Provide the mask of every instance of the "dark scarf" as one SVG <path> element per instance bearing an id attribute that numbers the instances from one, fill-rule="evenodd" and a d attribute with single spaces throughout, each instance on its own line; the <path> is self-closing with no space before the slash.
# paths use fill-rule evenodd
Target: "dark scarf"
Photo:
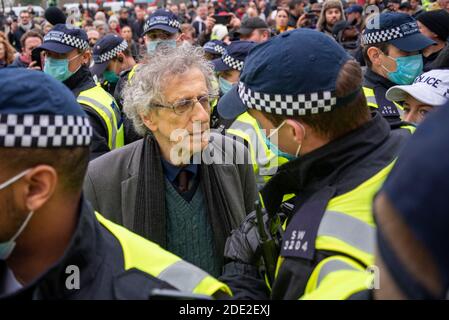
<path id="1" fill-rule="evenodd" d="M 164 186 L 165 180 L 161 160 L 161 155 L 158 143 L 152 134 L 147 134 L 144 138 L 140 163 L 137 187 L 136 204 L 136 210 L 134 222 L 133 231 L 148 239 L 157 243 L 163 247 L 166 247 L 166 222 L 165 191 Z M 210 165 L 200 165 L 200 186 L 204 195 L 206 206 L 206 211 L 213 230 L 216 252 L 219 257 L 223 256 L 225 242 L 231 231 L 231 214 L 229 206 L 223 194 L 222 180 L 217 175 L 214 163 Z"/>

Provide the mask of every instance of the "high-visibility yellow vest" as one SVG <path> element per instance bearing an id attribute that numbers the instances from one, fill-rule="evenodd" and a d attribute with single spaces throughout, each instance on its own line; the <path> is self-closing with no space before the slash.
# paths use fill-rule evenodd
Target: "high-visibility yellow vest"
<path id="1" fill-rule="evenodd" d="M 128 81 L 130 84 L 131 80 L 135 74 L 137 69 L 139 65 L 140 64 L 135 64 L 137 65 L 134 65 L 128 74 Z"/>
<path id="2" fill-rule="evenodd" d="M 242 138 L 246 141 L 250 152 L 256 178 L 256 182 L 260 190 L 271 177 L 273 175 L 277 172 L 277 168 L 288 161 L 288 159 L 279 156 L 269 149 L 265 142 L 265 135 L 262 131 L 256 119 L 247 112 L 245 112 L 238 116 L 226 133 Z"/>
<path id="3" fill-rule="evenodd" d="M 226 294 L 233 295 L 228 286 L 220 282 L 201 269 L 185 261 L 173 254 L 164 250 L 156 244 L 138 235 L 133 233 L 125 228 L 108 220 L 96 212 L 97 219 L 110 233 L 116 237 L 122 247 L 124 259 L 124 269 L 129 270 L 135 268 L 152 276 L 166 282 L 181 291 L 186 292 L 211 296 L 221 291 Z"/>
<path id="4" fill-rule="evenodd" d="M 363 91 L 367 100 L 367 103 L 370 108 L 378 109 L 378 104 L 376 100 L 374 89 L 366 87 L 363 87 Z M 395 102 L 394 103 L 395 107 L 396 106 L 401 118 L 403 117 L 403 107 L 399 104 Z"/>
<path id="5" fill-rule="evenodd" d="M 96 114 L 98 114 L 105 124 L 107 129 L 107 134 L 108 148 L 111 150 L 124 146 L 124 131 L 122 121 L 121 113 L 113 97 L 103 89 L 99 83 L 94 87 L 81 92 L 77 98 L 78 103 L 89 106 Z"/>
<path id="6" fill-rule="evenodd" d="M 317 266 L 312 273 L 304 294 L 300 299 L 303 300 L 344 300 L 349 298 L 355 294 L 366 290 L 373 289 L 375 273 L 371 273 L 362 266 L 353 260 L 343 256 L 334 256 L 323 260 Z"/>
<path id="7" fill-rule="evenodd" d="M 344 194 L 332 198 L 328 203 L 324 214 L 320 223 L 315 241 L 315 246 L 316 250 L 336 252 L 336 256 L 343 255 L 354 259 L 346 258 L 352 262 L 342 261 L 357 270 L 364 270 L 365 268 L 374 264 L 375 234 L 375 226 L 372 214 L 372 203 L 375 193 L 379 190 L 393 166 L 394 161 L 354 189 Z M 306 285 L 306 294 L 313 292 L 317 287 L 326 274 L 322 274 L 323 270 L 329 269 L 331 265 L 326 265 L 326 261 L 333 261 L 332 267 L 332 271 L 346 268 L 341 261 L 335 261 L 334 255 L 320 262 L 314 270 Z M 276 278 L 285 258 L 280 256 L 277 263 L 276 274 Z M 284 240 L 283 245 L 289 245 Z M 284 223 L 284 231 L 287 223 Z M 308 244 L 300 244 L 300 246 Z"/>

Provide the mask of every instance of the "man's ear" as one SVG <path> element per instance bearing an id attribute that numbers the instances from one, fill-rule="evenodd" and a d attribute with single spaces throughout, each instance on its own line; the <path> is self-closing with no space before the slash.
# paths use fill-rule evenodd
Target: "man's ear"
<path id="1" fill-rule="evenodd" d="M 373 65 L 379 66 L 382 64 L 381 62 L 380 55 L 381 57 L 381 52 L 378 48 L 374 47 L 370 47 L 367 51 L 367 55 Z"/>
<path id="2" fill-rule="evenodd" d="M 141 113 L 140 116 L 143 122 L 147 128 L 153 132 L 156 132 L 158 128 L 159 119 L 157 110 L 151 110 L 146 113 Z"/>
<path id="3" fill-rule="evenodd" d="M 82 64 L 87 65 L 90 63 L 91 55 L 91 54 L 90 50 L 87 50 L 82 53 Z"/>
<path id="4" fill-rule="evenodd" d="M 177 37 L 176 42 L 178 43 L 182 43 L 185 39 L 186 41 L 186 35 L 183 33 L 182 33 Z"/>
<path id="5" fill-rule="evenodd" d="M 299 122 L 296 120 L 289 119 L 287 120 L 286 121 L 286 125 L 288 125 L 289 130 L 292 130 L 292 134 L 294 137 L 295 142 L 299 144 L 302 144 L 305 138 L 305 134 L 306 134 L 304 126 Z"/>
<path id="6" fill-rule="evenodd" d="M 53 195 L 56 189 L 58 182 L 58 175 L 55 169 L 48 165 L 39 165 L 34 167 L 30 172 L 26 174 L 24 178 L 27 183 L 27 187 L 24 193 L 25 200 L 24 202 L 26 206 L 28 211 L 36 211 L 46 204 Z"/>

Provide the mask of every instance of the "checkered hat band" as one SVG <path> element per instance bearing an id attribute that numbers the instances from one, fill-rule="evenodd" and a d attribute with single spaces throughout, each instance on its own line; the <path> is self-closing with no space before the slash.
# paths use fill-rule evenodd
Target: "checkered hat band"
<path id="1" fill-rule="evenodd" d="M 126 40 L 123 40 L 120 44 L 111 50 L 100 55 L 98 55 L 94 56 L 94 62 L 98 64 L 101 63 L 112 60 L 115 57 L 121 52 L 128 48 L 128 44 Z"/>
<path id="2" fill-rule="evenodd" d="M 20 147 L 41 148 L 64 147 L 89 146 L 92 134 L 92 130 L 87 117 L 80 116 L 46 115 L 27 115 L 5 114 L 0 114 L 0 147 Z"/>
<path id="3" fill-rule="evenodd" d="M 366 45 L 367 44 L 373 44 L 385 42 L 395 39 L 401 38 L 405 36 L 401 31 L 401 27 L 394 27 L 396 28 L 381 30 L 377 31 L 368 33 L 362 35 L 362 44 Z"/>
<path id="4" fill-rule="evenodd" d="M 222 57 L 222 59 L 223 63 L 230 67 L 230 68 L 240 71 L 242 70 L 244 65 L 244 61 L 242 61 L 235 59 L 231 56 L 225 53 L 224 53 Z"/>
<path id="5" fill-rule="evenodd" d="M 215 45 L 214 50 L 216 52 L 223 55 L 226 51 L 225 48 L 219 45 Z"/>
<path id="6" fill-rule="evenodd" d="M 85 50 L 89 48 L 89 44 L 88 41 L 72 36 L 68 34 L 63 34 L 62 37 L 58 35 L 59 36 L 54 37 L 52 36 L 52 32 L 49 32 L 44 38 L 44 42 L 49 41 L 59 42 L 59 43 L 67 45 L 78 49 Z"/>
<path id="7" fill-rule="evenodd" d="M 170 19 L 172 20 L 168 20 L 168 22 L 162 21 L 156 21 L 151 23 L 150 21 L 147 21 L 144 26 L 144 33 L 148 32 L 149 29 L 155 25 L 167 25 L 174 28 L 178 29 L 180 32 L 181 27 L 181 23 L 177 20 Z"/>
<path id="8" fill-rule="evenodd" d="M 269 94 L 256 92 L 245 86 L 246 85 L 240 81 L 238 88 L 239 97 L 248 108 L 255 109 L 273 114 L 292 116 L 300 116 L 318 114 L 331 111 L 336 106 L 337 100 L 335 92 L 327 91 L 313 93 L 293 95 Z"/>

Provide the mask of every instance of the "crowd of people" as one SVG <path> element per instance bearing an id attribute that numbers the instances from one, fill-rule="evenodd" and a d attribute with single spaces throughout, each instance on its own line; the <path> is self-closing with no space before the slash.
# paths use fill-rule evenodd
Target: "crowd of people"
<path id="1" fill-rule="evenodd" d="M 0 298 L 65 299 L 149 299 L 153 298 L 284 299 L 447 299 L 449 290 L 446 189 L 449 174 L 448 131 L 449 108 L 449 1 L 401 1 L 282 0 L 275 3 L 259 0 L 167 3 L 163 8 L 143 7 L 123 8 L 117 13 L 81 9 L 72 13 L 50 6 L 41 18 L 29 10 L 0 20 L 0 99 Z M 66 285 L 67 267 L 80 268 L 80 279 L 71 287 Z"/>

